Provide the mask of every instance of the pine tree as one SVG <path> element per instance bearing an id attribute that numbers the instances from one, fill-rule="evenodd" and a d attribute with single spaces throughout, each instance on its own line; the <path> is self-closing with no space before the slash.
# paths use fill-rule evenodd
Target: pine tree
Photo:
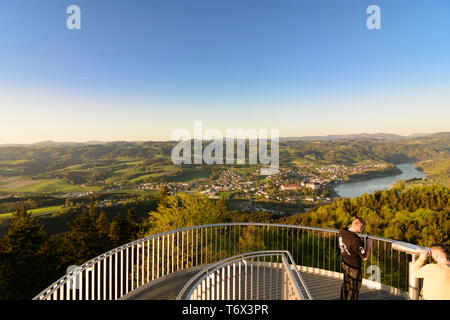
<path id="1" fill-rule="evenodd" d="M 223 217 L 227 217 L 228 215 L 228 211 L 227 202 L 225 198 L 222 197 L 218 199 L 216 203 L 216 206 L 220 216 Z"/>
<path id="2" fill-rule="evenodd" d="M 23 207 L 14 214 L 13 227 L 8 230 L 8 234 L 1 239 L 0 254 L 1 261 L 0 268 L 0 299 L 29 299 L 33 297 L 49 283 L 54 280 L 54 273 L 56 266 L 56 262 L 49 248 L 49 240 L 42 226 L 40 226 L 37 219 L 32 217 Z"/>
<path id="3" fill-rule="evenodd" d="M 65 237 L 60 252 L 62 264 L 66 267 L 72 264 L 79 265 L 110 249 L 111 245 L 109 242 L 109 237 L 108 233 L 102 235 L 97 228 L 95 223 L 92 219 L 91 211 L 88 213 L 81 213 L 69 224 L 70 230 Z"/>
<path id="4" fill-rule="evenodd" d="M 125 244 L 131 241 L 131 237 L 129 233 L 130 229 L 130 224 L 126 218 L 120 213 L 114 217 L 114 218 L 110 225 L 110 230 L 109 235 L 115 247 Z"/>
<path id="5" fill-rule="evenodd" d="M 96 202 L 94 202 L 92 198 L 91 198 L 89 206 L 89 216 L 93 222 L 95 221 L 97 216 L 98 210 L 98 206 Z"/>
<path id="6" fill-rule="evenodd" d="M 165 184 L 160 190 L 160 201 L 162 204 L 169 195 L 169 189 Z"/>
<path id="7" fill-rule="evenodd" d="M 139 221 L 136 214 L 136 208 L 134 207 L 130 208 L 129 207 L 127 214 L 127 219 L 129 226 L 129 228 L 128 233 L 130 238 L 134 240 L 135 239 L 138 237 L 139 231 Z"/>
<path id="8" fill-rule="evenodd" d="M 105 212 L 102 210 L 99 215 L 96 219 L 95 224 L 98 231 L 101 235 L 105 235 L 107 236 L 109 235 L 110 227 L 110 223 L 107 217 Z"/>

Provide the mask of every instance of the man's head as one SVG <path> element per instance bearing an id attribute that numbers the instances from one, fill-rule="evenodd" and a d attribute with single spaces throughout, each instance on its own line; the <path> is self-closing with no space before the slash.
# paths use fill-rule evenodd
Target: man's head
<path id="1" fill-rule="evenodd" d="M 431 246 L 432 252 L 432 257 L 437 263 L 448 264 L 449 262 L 449 251 L 447 247 L 441 244 L 435 244 Z"/>
<path id="2" fill-rule="evenodd" d="M 363 232 L 364 228 L 365 228 L 366 224 L 364 220 L 360 218 L 355 218 L 352 222 L 351 227 L 350 225 L 349 230 L 356 233 L 360 233 Z"/>

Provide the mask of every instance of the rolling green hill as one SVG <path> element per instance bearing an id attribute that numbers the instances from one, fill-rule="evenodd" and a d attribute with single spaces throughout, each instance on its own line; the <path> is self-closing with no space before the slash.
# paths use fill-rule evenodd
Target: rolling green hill
<path id="1" fill-rule="evenodd" d="M 429 160 L 423 161 L 418 164 L 418 167 L 422 169 L 427 175 L 431 179 L 436 182 L 444 185 L 450 188 L 450 159 L 444 159 L 440 160 Z"/>

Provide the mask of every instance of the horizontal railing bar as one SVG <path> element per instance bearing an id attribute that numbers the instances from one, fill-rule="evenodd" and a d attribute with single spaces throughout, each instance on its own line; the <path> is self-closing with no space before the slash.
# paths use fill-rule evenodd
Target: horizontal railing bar
<path id="1" fill-rule="evenodd" d="M 392 246 L 393 249 L 398 251 L 403 252 L 410 254 L 416 254 L 420 253 L 421 250 L 425 250 L 429 248 L 419 246 L 404 242 L 400 241 L 395 241 Z"/>

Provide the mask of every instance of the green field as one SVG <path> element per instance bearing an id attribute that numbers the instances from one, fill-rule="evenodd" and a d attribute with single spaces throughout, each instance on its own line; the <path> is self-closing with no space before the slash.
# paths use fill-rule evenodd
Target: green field
<path id="1" fill-rule="evenodd" d="M 77 185 L 72 185 L 67 181 L 63 179 L 33 179 L 25 177 L 16 177 L 12 178 L 0 178 L 0 191 L 12 193 L 50 193 L 61 192 L 66 193 L 75 192 L 94 191 L 98 191 L 100 187 L 85 187 Z"/>
<path id="2" fill-rule="evenodd" d="M 174 176 L 167 179 L 171 182 L 186 182 L 201 181 L 207 181 L 210 175 L 210 171 L 208 167 L 206 170 L 203 166 L 203 168 L 197 169 L 185 169 L 179 172 Z"/>
<path id="3" fill-rule="evenodd" d="M 34 217 L 51 214 L 59 212 L 61 210 L 61 206 L 57 205 L 59 206 L 52 206 L 41 208 L 28 210 L 31 214 Z M 13 217 L 14 212 L 9 212 L 11 213 L 6 213 L 0 214 L 0 220 L 5 220 L 12 219 Z"/>

